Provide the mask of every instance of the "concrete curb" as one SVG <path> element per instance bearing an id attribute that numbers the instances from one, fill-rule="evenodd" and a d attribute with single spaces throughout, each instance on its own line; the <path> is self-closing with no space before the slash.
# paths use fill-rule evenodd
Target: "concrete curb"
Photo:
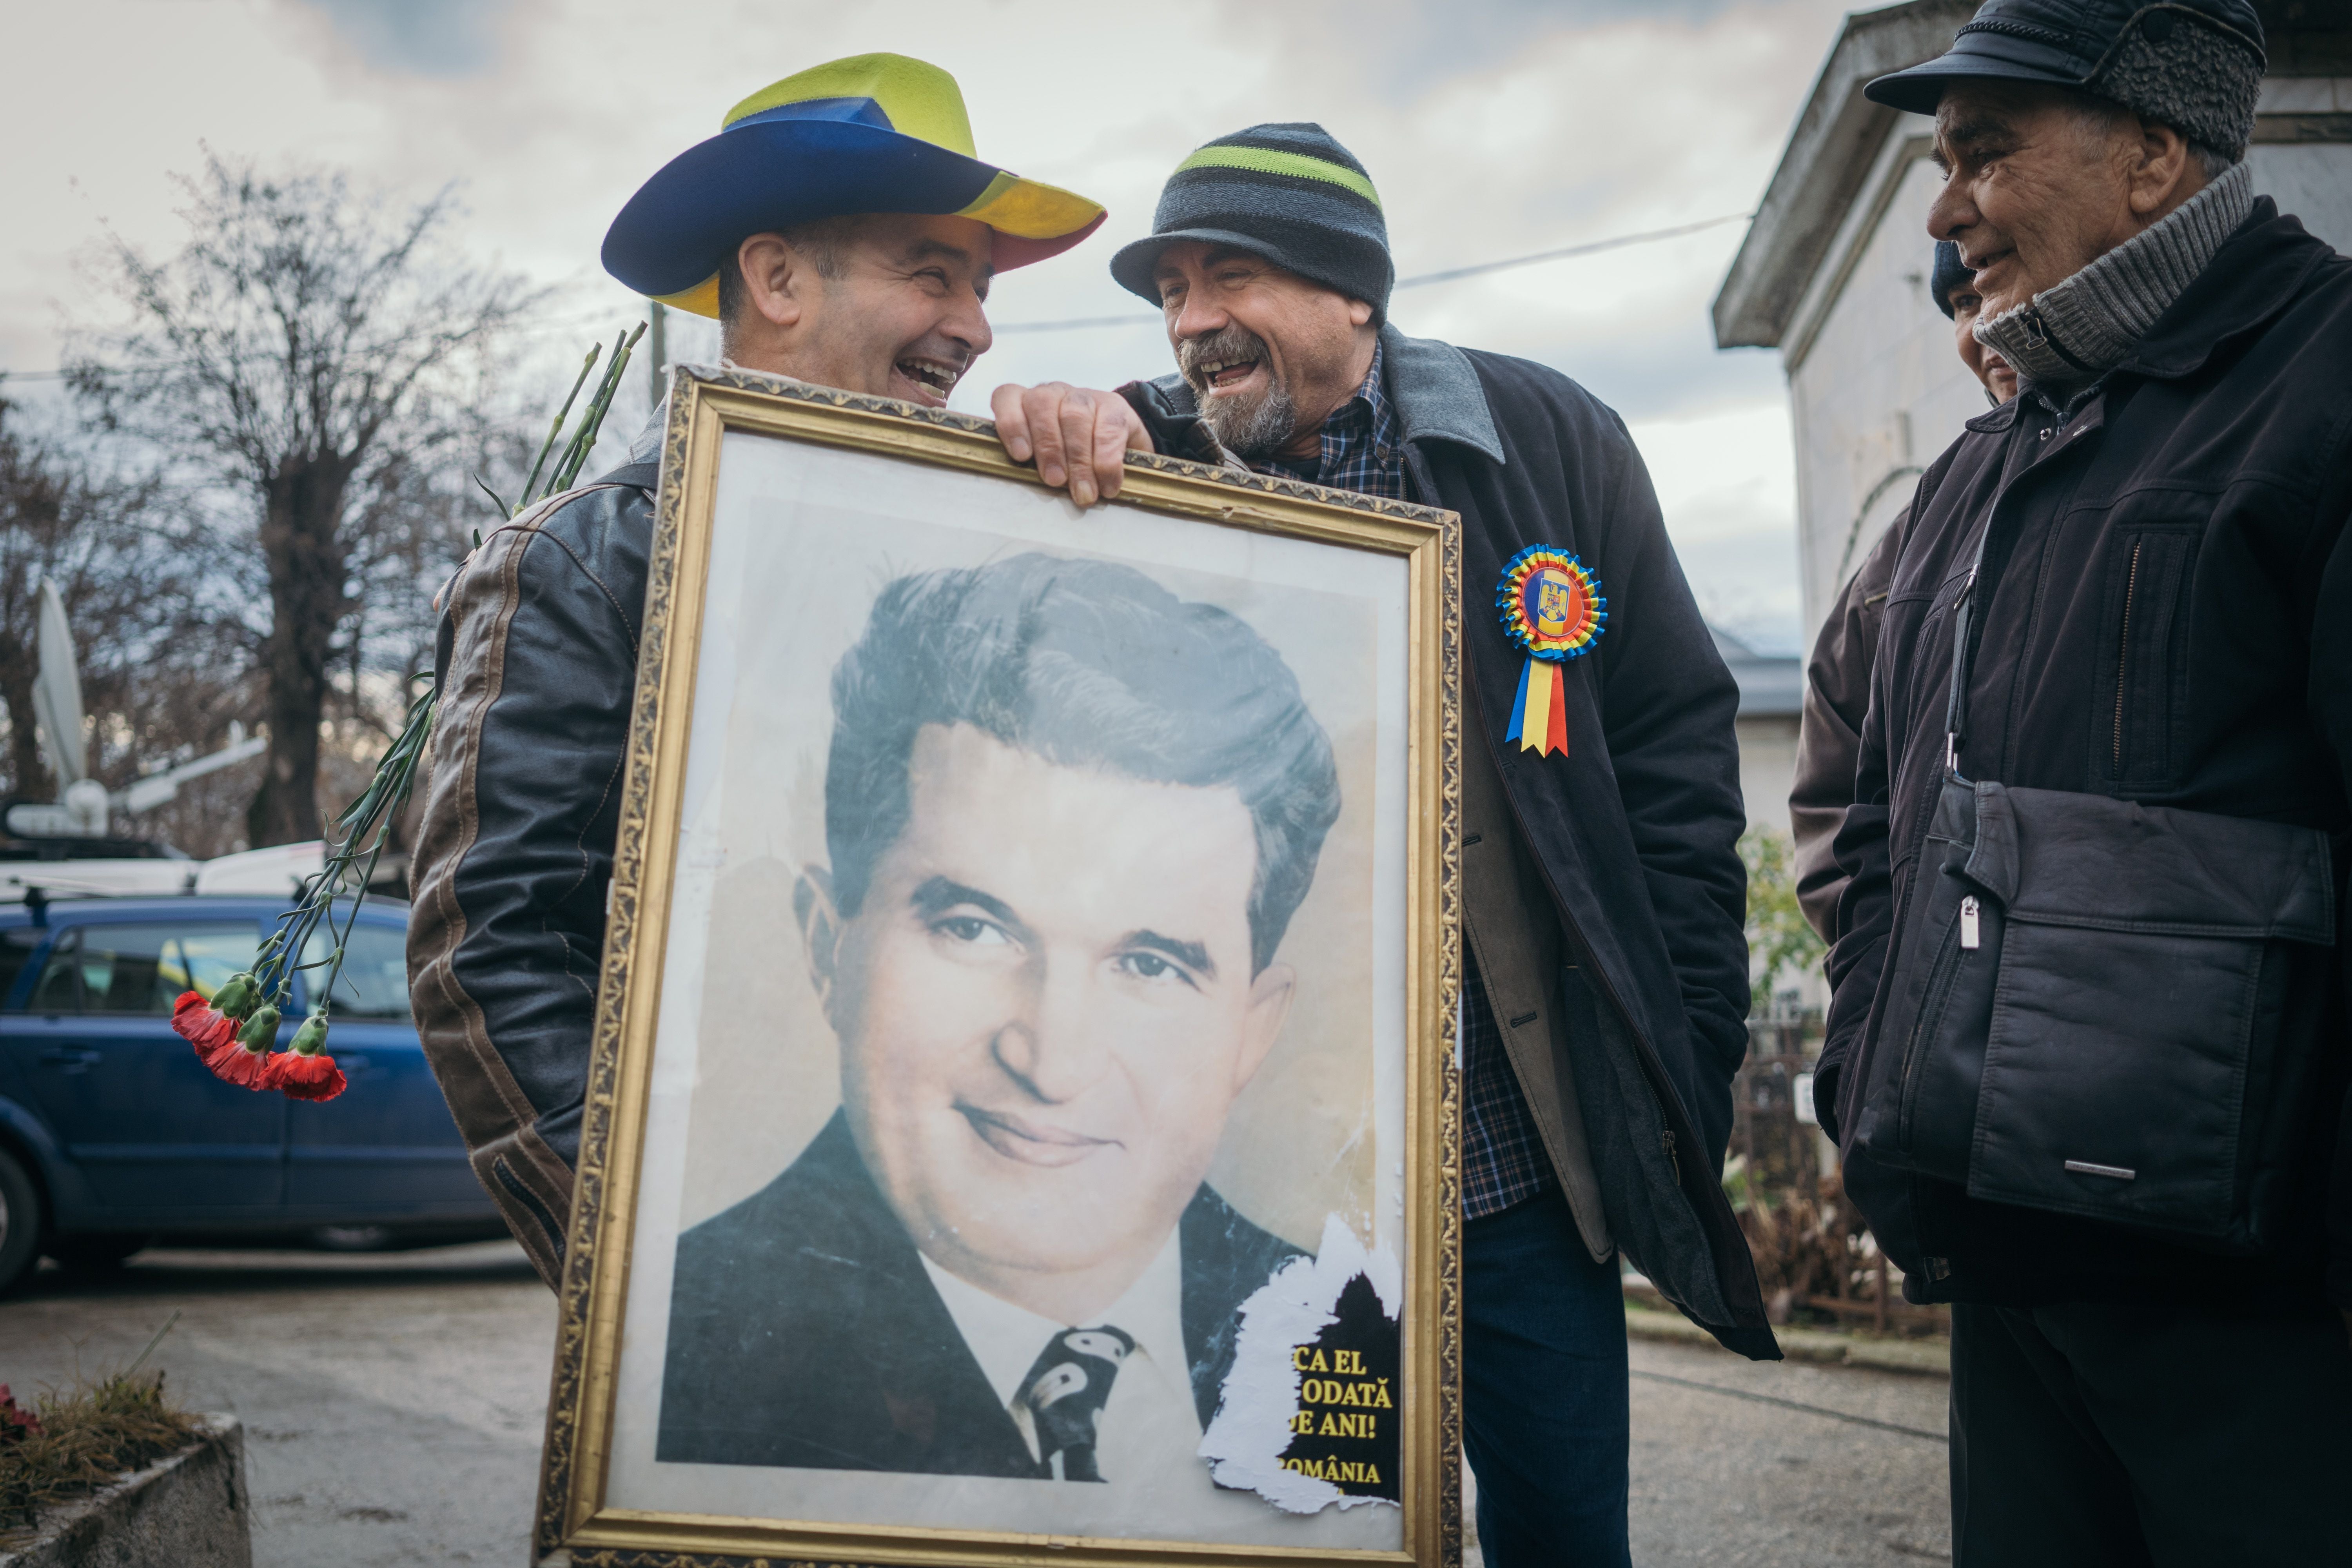
<path id="1" fill-rule="evenodd" d="M 251 1568 L 250 1510 L 244 1472 L 242 1424 L 232 1415 L 206 1415 L 198 1441 L 98 1491 L 47 1513 L 28 1538 L 0 1535 L 0 1568 Z"/>
<path id="2" fill-rule="evenodd" d="M 1799 1328 L 1780 1328 L 1774 1331 L 1784 1353 L 1790 1360 L 1949 1378 L 1949 1349 L 1948 1342 L 1865 1338 Z M 1721 1348 L 1706 1330 L 1676 1314 L 1649 1309 L 1628 1300 L 1625 1314 L 1629 1336 Z"/>

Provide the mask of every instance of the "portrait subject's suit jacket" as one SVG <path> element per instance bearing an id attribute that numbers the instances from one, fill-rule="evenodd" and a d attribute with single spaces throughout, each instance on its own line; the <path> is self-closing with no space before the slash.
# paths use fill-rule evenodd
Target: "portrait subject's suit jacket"
<path id="1" fill-rule="evenodd" d="M 1042 1479 L 1043 1471 L 931 1283 L 913 1243 L 869 1176 L 839 1111 L 793 1165 L 761 1192 L 685 1232 L 678 1243 L 657 1441 L 658 1460 Z M 1204 1184 L 1180 1219 L 1181 1318 L 1195 1406 L 1205 1428 L 1234 1357 L 1240 1304 L 1300 1250 L 1249 1223 Z"/>

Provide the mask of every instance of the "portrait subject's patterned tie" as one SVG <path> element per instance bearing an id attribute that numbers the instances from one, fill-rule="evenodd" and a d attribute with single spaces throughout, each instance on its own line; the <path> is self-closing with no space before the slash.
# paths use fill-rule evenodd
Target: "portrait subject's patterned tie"
<path id="1" fill-rule="evenodd" d="M 1096 1456 L 1098 1424 L 1119 1367 L 1136 1342 L 1117 1327 L 1100 1326 L 1058 1331 L 1041 1352 L 1016 1396 L 1016 1403 L 1031 1414 L 1042 1459 L 1055 1479 L 1101 1481 Z"/>

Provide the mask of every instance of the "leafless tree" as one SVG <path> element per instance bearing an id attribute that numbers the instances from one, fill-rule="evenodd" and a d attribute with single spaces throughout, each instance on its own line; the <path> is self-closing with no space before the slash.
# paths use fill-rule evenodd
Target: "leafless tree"
<path id="1" fill-rule="evenodd" d="M 7 724 L 5 793 L 44 799 L 56 785 L 36 742 L 31 696 L 37 670 L 37 584 L 46 576 L 58 584 L 75 634 L 86 709 L 96 721 L 89 740 L 92 773 L 112 785 L 127 783 L 140 763 L 189 752 L 215 735 L 249 706 L 236 626 L 205 576 L 194 531 L 172 510 L 170 493 L 149 476 L 120 473 L 83 446 L 28 433 L 16 406 L 0 397 L 0 714 Z"/>
<path id="2" fill-rule="evenodd" d="M 142 439 L 181 471 L 214 487 L 213 527 L 223 565 L 237 557 L 268 609 L 256 628 L 269 752 L 247 815 L 247 841 L 256 846 L 318 837 L 321 725 L 341 696 L 346 716 L 366 708 L 369 673 L 401 674 L 421 655 L 432 564 L 454 561 L 483 503 L 466 500 L 467 468 L 497 437 L 490 410 L 515 327 L 543 296 L 518 275 L 467 264 L 447 244 L 454 205 L 448 190 L 415 206 L 352 191 L 341 175 L 304 169 L 274 174 L 208 153 L 203 171 L 183 180 L 186 243 L 161 260 L 110 235 L 100 279 L 127 310 L 128 324 L 80 332 L 68 355 L 71 387 L 100 427 Z"/>

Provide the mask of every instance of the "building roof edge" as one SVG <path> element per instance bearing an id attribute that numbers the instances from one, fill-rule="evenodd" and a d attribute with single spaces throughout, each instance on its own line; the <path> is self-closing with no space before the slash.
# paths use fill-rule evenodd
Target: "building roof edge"
<path id="1" fill-rule="evenodd" d="M 1717 347 L 1778 347 L 1807 284 L 1853 203 L 1897 111 L 1867 101 L 1860 89 L 1871 79 L 1918 63 L 1943 51 L 1977 7 L 1973 0 L 1909 0 L 1902 4 L 1847 15 L 1786 142 L 1779 163 L 1712 306 Z"/>

